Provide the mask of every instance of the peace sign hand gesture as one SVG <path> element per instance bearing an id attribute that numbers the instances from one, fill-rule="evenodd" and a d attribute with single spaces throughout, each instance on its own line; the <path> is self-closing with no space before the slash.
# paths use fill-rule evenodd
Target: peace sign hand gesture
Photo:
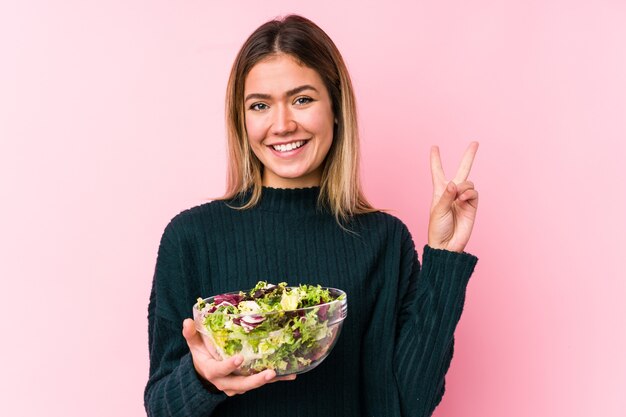
<path id="1" fill-rule="evenodd" d="M 478 146 L 478 142 L 472 142 L 466 150 L 455 177 L 451 182 L 446 179 L 442 166 L 438 146 L 432 146 L 430 156 L 433 187 L 433 198 L 430 211 L 430 217 L 428 231 L 428 245 L 433 248 L 458 252 L 462 252 L 470 238 L 475 219 L 478 202 L 478 193 L 474 188 L 474 184 L 467 180 Z"/>

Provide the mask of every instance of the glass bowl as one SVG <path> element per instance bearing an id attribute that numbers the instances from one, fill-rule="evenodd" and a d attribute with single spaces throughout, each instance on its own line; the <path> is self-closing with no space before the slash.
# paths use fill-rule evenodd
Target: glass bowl
<path id="1" fill-rule="evenodd" d="M 300 309 L 275 311 L 263 313 L 230 314 L 214 312 L 210 314 L 207 307 L 199 309 L 200 301 L 193 306 L 193 315 L 196 328 L 211 351 L 221 359 L 226 359 L 240 353 L 244 359 L 243 363 L 234 373 L 238 375 L 250 375 L 272 368 L 278 376 L 304 373 L 316 367 L 326 358 L 333 348 L 337 340 L 347 313 L 347 298 L 345 292 L 334 288 L 323 288 L 329 292 L 334 301 Z M 215 296 L 203 299 L 205 307 L 214 301 Z M 237 295 L 241 292 L 231 292 L 219 296 Z"/>

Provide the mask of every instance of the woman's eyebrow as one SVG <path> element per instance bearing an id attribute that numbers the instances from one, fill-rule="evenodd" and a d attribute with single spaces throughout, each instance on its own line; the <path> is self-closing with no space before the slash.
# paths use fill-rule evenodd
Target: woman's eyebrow
<path id="1" fill-rule="evenodd" d="M 318 92 L 318 90 L 314 87 L 310 85 L 304 85 L 297 87 L 288 91 L 287 92 L 285 96 L 290 97 L 299 93 L 306 90 L 312 90 L 316 92 Z"/>
<path id="2" fill-rule="evenodd" d="M 306 90 L 312 90 L 318 92 L 316 88 L 310 85 L 303 85 L 287 91 L 285 95 L 286 97 L 290 97 L 299 93 Z M 251 99 L 256 99 L 267 100 L 271 98 L 271 96 L 267 94 L 257 93 L 251 93 L 245 97 L 244 103 Z"/>
<path id="3" fill-rule="evenodd" d="M 248 95 L 247 95 L 244 101 L 245 102 L 246 102 L 251 99 L 256 99 L 267 100 L 271 98 L 271 96 L 267 94 L 256 93 L 252 93 Z"/>

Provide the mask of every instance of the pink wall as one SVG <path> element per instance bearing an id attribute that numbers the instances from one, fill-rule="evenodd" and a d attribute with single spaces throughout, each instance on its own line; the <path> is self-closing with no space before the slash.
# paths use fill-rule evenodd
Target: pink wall
<path id="1" fill-rule="evenodd" d="M 296 11 L 317 21 L 334 38 L 348 62 L 358 93 L 364 145 L 363 166 L 366 190 L 376 204 L 390 209 L 409 225 L 419 248 L 425 241 L 430 185 L 427 148 L 434 143 L 441 145 L 445 168 L 452 174 L 468 141 L 479 140 L 481 145 L 472 176 L 481 194 L 479 218 L 468 250 L 482 258 L 469 287 L 466 308 L 457 333 L 457 350 L 448 379 L 448 391 L 435 417 L 626 416 L 626 308 L 624 168 L 626 129 L 626 2 L 615 0 L 431 1 L 427 2 L 319 1 L 296 7 L 291 1 L 233 2 L 96 0 L 3 2 L 0 6 L 0 231 L 0 315 L 3 329 L 0 416 L 142 416 L 142 392 L 147 374 L 146 306 L 159 237 L 167 221 L 179 211 L 222 193 L 225 175 L 222 106 L 227 73 L 239 45 L 258 24 L 275 15 Z"/>

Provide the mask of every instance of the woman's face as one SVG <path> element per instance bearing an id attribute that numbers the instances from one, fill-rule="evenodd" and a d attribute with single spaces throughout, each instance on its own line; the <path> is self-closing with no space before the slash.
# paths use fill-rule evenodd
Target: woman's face
<path id="1" fill-rule="evenodd" d="M 333 141 L 334 116 L 330 96 L 320 76 L 315 70 L 301 65 L 289 55 L 279 54 L 259 62 L 250 71 L 245 80 L 244 97 L 245 124 L 249 142 L 254 153 L 264 166 L 263 185 L 278 188 L 297 188 L 315 186 L 320 184 L 324 161 Z"/>

